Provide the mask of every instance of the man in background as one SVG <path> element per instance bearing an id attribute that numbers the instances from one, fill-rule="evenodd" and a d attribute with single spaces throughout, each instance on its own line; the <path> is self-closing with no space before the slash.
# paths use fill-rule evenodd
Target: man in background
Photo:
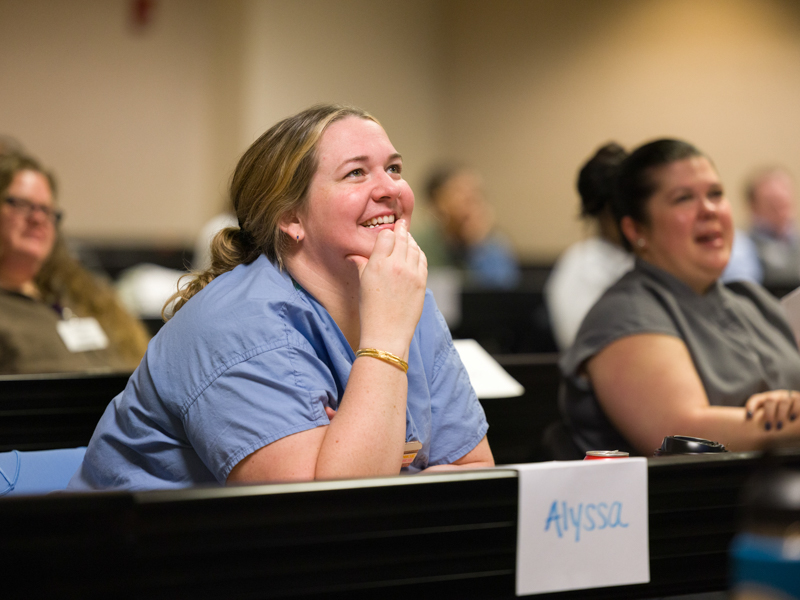
<path id="1" fill-rule="evenodd" d="M 754 244 L 763 272 L 763 285 L 769 289 L 785 292 L 800 286 L 800 238 L 798 234 L 796 219 L 796 203 L 793 177 L 785 170 L 775 166 L 756 172 L 750 179 L 746 189 L 746 195 L 751 214 L 751 225 L 750 236 Z"/>

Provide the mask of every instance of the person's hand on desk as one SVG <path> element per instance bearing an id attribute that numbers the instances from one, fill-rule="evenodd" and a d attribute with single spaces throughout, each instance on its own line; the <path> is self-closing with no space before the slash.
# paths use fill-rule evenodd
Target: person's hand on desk
<path id="1" fill-rule="evenodd" d="M 753 395 L 749 398 L 745 406 L 747 419 L 751 419 L 758 427 L 768 431 L 779 431 L 795 422 L 800 414 L 800 392 L 792 390 L 773 390 Z"/>

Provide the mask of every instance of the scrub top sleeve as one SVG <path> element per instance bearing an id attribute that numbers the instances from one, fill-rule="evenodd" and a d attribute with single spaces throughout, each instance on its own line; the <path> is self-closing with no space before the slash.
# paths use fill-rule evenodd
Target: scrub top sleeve
<path id="1" fill-rule="evenodd" d="M 210 383 L 185 410 L 183 416 L 185 429 L 191 444 L 202 460 L 219 482 L 224 484 L 233 467 L 251 453 L 277 440 L 289 435 L 330 424 L 323 407 L 336 403 L 336 386 L 329 369 L 309 347 L 282 346 L 258 354 L 231 366 Z"/>
<path id="2" fill-rule="evenodd" d="M 455 347 L 443 317 L 437 309 L 437 325 L 440 333 L 436 337 L 437 350 L 430 388 L 431 392 L 431 409 L 432 427 L 429 465 L 450 464 L 461 458 L 477 446 L 488 430 L 488 424 L 482 407 L 472 387 L 466 370 Z"/>

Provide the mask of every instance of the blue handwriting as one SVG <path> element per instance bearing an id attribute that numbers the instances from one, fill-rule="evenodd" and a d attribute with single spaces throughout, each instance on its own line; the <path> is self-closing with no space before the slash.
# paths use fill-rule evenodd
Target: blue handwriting
<path id="1" fill-rule="evenodd" d="M 544 531 L 548 532 L 552 526 L 559 538 L 570 532 L 570 525 L 574 531 L 575 541 L 579 543 L 582 530 L 588 532 L 610 528 L 626 528 L 630 525 L 622 521 L 622 513 L 623 507 L 622 502 L 616 501 L 609 504 L 605 502 L 596 503 L 580 503 L 575 506 L 569 506 L 567 502 L 554 500 L 550 508 Z"/>

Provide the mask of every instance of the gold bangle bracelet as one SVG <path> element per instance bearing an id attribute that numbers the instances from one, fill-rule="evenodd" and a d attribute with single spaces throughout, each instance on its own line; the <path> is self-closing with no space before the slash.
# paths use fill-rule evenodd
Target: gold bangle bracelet
<path id="1" fill-rule="evenodd" d="M 356 351 L 355 354 L 356 358 L 363 356 L 375 358 L 391 364 L 406 373 L 408 372 L 408 363 L 397 356 L 391 353 L 372 348 L 363 348 Z"/>

